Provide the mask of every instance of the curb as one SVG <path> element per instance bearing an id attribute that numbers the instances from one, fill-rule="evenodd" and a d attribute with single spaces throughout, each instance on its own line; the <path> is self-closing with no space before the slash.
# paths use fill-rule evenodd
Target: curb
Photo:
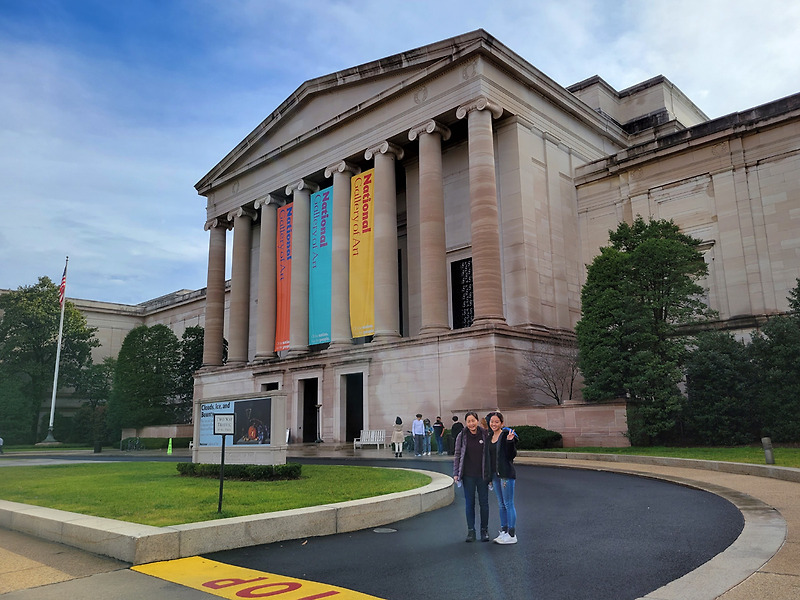
<path id="1" fill-rule="evenodd" d="M 800 469 L 796 468 L 733 462 L 646 456 L 638 455 L 602 454 L 590 453 L 538 451 L 518 451 L 518 456 L 523 457 L 551 459 L 566 459 L 621 463 L 630 463 L 668 467 L 697 469 L 715 471 L 733 474 L 757 476 L 777 479 L 791 482 L 800 483 Z"/>
<path id="2" fill-rule="evenodd" d="M 107 556 L 135 565 L 187 557 L 210 552 L 301 538 L 327 535 L 381 526 L 449 505 L 454 500 L 453 479 L 440 473 L 416 470 L 431 477 L 431 483 L 417 489 L 375 497 L 318 506 L 165 527 L 155 527 L 7 501 L 0 499 L 0 527 Z"/>

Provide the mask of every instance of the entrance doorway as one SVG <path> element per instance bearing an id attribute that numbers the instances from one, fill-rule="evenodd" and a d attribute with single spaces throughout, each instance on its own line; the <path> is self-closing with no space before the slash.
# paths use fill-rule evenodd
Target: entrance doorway
<path id="1" fill-rule="evenodd" d="M 345 393 L 345 411 L 346 417 L 345 421 L 346 443 L 360 436 L 361 431 L 364 427 L 363 422 L 363 373 L 353 373 L 344 375 Z"/>
<path id="2" fill-rule="evenodd" d="M 317 407 L 318 401 L 318 378 L 300 379 L 302 387 L 302 413 L 303 417 L 302 424 L 302 443 L 314 443 L 318 438 L 318 416 L 319 412 Z"/>

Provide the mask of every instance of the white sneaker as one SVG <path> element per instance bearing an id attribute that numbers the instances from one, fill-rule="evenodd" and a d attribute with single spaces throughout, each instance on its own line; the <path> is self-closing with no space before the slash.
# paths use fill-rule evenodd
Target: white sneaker
<path id="1" fill-rule="evenodd" d="M 505 537 L 504 538 L 500 540 L 496 540 L 498 544 L 516 544 L 517 542 L 517 537 L 515 536 L 511 536 L 507 533 L 505 533 Z"/>
<path id="2" fill-rule="evenodd" d="M 496 543 L 504 543 L 501 541 L 508 537 L 508 533 L 505 531 L 500 530 L 499 534 L 493 541 Z"/>

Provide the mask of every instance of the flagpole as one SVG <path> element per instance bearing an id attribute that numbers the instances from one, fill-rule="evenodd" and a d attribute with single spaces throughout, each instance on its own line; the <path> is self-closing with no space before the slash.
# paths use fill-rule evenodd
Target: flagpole
<path id="1" fill-rule="evenodd" d="M 53 435 L 55 407 L 58 379 L 63 327 L 66 298 L 65 294 L 66 288 L 66 277 L 68 262 L 68 256 L 67 256 L 63 275 L 59 291 L 60 305 L 61 305 L 59 326 L 53 383 L 49 424 L 47 437 L 43 441 L 44 443 L 57 442 Z"/>

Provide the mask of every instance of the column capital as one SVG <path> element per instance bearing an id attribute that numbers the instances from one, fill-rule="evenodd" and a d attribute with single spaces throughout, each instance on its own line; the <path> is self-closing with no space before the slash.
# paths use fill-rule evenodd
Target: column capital
<path id="1" fill-rule="evenodd" d="M 365 160 L 372 160 L 373 156 L 380 154 L 392 154 L 399 160 L 403 158 L 404 154 L 404 150 L 400 147 L 388 141 L 383 141 L 378 144 L 369 148 L 365 152 Z"/>
<path id="2" fill-rule="evenodd" d="M 227 215 L 227 221 L 234 221 L 238 217 L 246 216 L 255 221 L 257 218 L 258 214 L 257 212 L 243 207 L 241 207 L 229 212 Z"/>
<path id="3" fill-rule="evenodd" d="M 215 228 L 220 227 L 230 230 L 232 228 L 232 224 L 227 220 L 227 214 L 225 218 L 219 217 L 212 219 L 208 220 L 204 225 L 204 230 L 208 231 Z"/>
<path id="4" fill-rule="evenodd" d="M 304 179 L 300 179 L 300 180 L 294 183 L 287 185 L 285 192 L 287 196 L 292 196 L 295 191 L 300 191 L 307 190 L 313 193 L 317 192 L 320 189 L 318 185 L 308 180 Z"/>
<path id="5" fill-rule="evenodd" d="M 484 95 L 462 105 L 457 109 L 456 113 L 457 119 L 464 119 L 468 113 L 477 110 L 489 110 L 495 119 L 500 117 L 503 111 L 502 107 L 485 97 Z"/>
<path id="6" fill-rule="evenodd" d="M 431 134 L 435 132 L 440 134 L 443 141 L 447 141 L 451 135 L 450 129 L 432 119 L 431 119 L 410 129 L 408 136 L 410 141 L 413 141 L 423 133 Z"/>
<path id="7" fill-rule="evenodd" d="M 273 194 L 269 194 L 264 197 L 255 200 L 254 204 L 254 208 L 257 210 L 262 207 L 268 206 L 269 205 L 277 207 L 280 207 L 285 205 L 287 201 L 286 199 Z"/>
<path id="8" fill-rule="evenodd" d="M 336 172 L 341 173 L 349 172 L 354 175 L 360 174 L 361 170 L 358 166 L 343 160 L 342 160 L 326 168 L 324 174 L 326 178 L 332 177 Z"/>

